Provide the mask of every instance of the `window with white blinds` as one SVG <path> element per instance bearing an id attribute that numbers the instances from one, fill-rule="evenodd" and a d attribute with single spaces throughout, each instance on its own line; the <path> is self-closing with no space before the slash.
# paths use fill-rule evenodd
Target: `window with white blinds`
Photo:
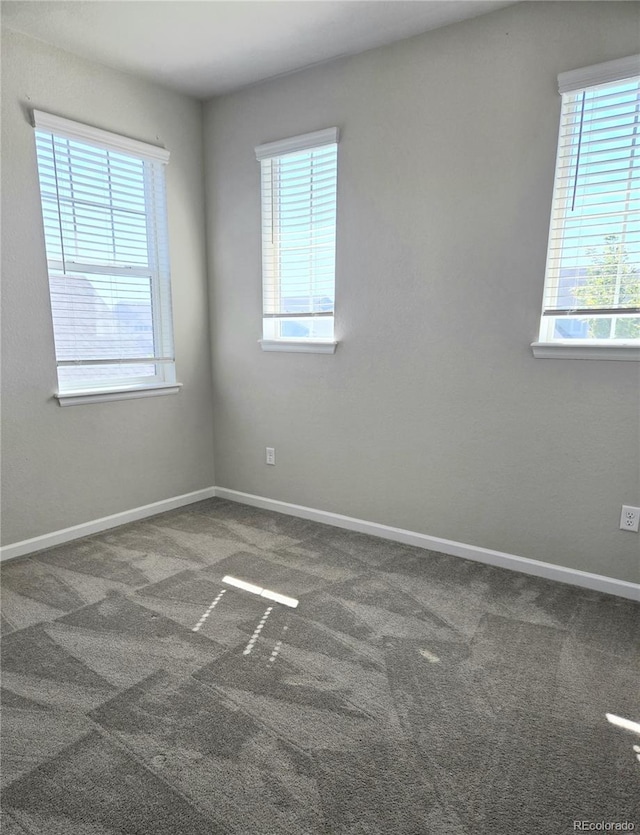
<path id="1" fill-rule="evenodd" d="M 170 155 L 163 149 L 34 110 L 34 123 L 59 387 L 61 393 L 158 386 L 175 382 L 165 191 L 165 166 Z"/>
<path id="2" fill-rule="evenodd" d="M 261 165 L 263 296 L 263 340 L 333 342 L 334 336 L 335 269 L 338 128 L 332 128 L 256 147 L 256 156 Z"/>
<path id="3" fill-rule="evenodd" d="M 562 95 L 562 110 L 546 270 L 540 342 L 638 344 L 640 336 L 640 55 L 562 74 L 559 78 L 559 90 Z"/>

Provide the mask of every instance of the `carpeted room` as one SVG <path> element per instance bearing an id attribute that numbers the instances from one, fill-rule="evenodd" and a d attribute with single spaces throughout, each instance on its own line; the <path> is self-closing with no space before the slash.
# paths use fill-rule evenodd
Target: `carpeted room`
<path id="1" fill-rule="evenodd" d="M 3 3 L 3 552 L 2 575 L 3 649 L 3 828 L 18 833 L 239 832 L 560 833 L 583 821 L 638 822 L 638 735 L 606 720 L 606 713 L 638 723 L 638 537 L 619 528 L 620 506 L 639 504 L 637 365 L 633 362 L 534 357 L 531 347 L 539 327 L 560 108 L 557 75 L 637 53 L 637 3 L 516 3 L 387 45 L 237 90 L 189 94 L 58 43 L 10 14 L 13 3 Z M 180 390 L 165 396 L 59 405 L 32 115 L 37 109 L 169 149 L 166 171 L 176 376 Z M 255 146 L 338 125 L 338 220 L 336 256 L 335 354 L 261 351 L 260 171 Z M 295 609 L 223 581 L 232 576 L 299 601 Z M 272 4 L 254 4 L 253 38 Z M 275 448 L 276 466 L 265 464 L 265 447 Z M 91 4 L 76 4 L 80 26 Z"/>
<path id="2" fill-rule="evenodd" d="M 637 603 L 216 498 L 7 563 L 3 568 L 3 610 L 13 629 L 3 640 L 5 810 L 16 832 L 275 833 L 358 832 L 367 833 L 570 832 L 574 820 L 634 821 L 637 811 L 637 765 L 632 747 L 636 736 L 606 723 L 605 714 L 637 716 Z M 223 583 L 225 576 L 242 578 L 299 599 L 294 610 Z M 259 637 L 245 656 L 253 634 L 271 606 Z M 197 632 L 192 631 L 215 599 L 219 600 Z"/>

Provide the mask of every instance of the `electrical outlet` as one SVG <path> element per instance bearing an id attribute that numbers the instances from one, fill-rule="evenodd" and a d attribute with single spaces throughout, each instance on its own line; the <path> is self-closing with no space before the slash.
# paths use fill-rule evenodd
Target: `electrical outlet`
<path id="1" fill-rule="evenodd" d="M 640 528 L 640 508 L 631 506 L 622 506 L 622 510 L 620 520 L 620 529 L 627 531 L 638 532 Z"/>
<path id="2" fill-rule="evenodd" d="M 276 461 L 275 460 L 275 448 L 271 447 L 266 447 L 266 456 L 265 460 L 267 465 L 275 465 Z"/>

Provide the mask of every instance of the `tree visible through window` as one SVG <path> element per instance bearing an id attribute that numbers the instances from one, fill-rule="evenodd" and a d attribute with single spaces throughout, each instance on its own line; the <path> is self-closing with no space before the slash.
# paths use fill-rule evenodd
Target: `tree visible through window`
<path id="1" fill-rule="evenodd" d="M 580 307 L 607 310 L 619 306 L 623 309 L 636 305 L 640 295 L 640 270 L 630 262 L 626 247 L 620 243 L 617 235 L 608 235 L 605 239 L 605 247 L 600 249 L 592 247 L 587 250 L 591 262 L 587 268 L 584 281 L 573 289 L 573 293 Z M 598 339 L 638 339 L 640 335 L 640 318 L 632 317 L 613 316 L 585 319 L 588 337 Z"/>

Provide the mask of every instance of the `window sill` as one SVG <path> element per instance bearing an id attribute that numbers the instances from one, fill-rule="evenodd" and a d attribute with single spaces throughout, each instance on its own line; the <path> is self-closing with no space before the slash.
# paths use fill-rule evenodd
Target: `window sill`
<path id="1" fill-rule="evenodd" d="M 178 393 L 181 387 L 180 383 L 171 383 L 152 386 L 106 389 L 98 389 L 91 391 L 72 391 L 54 394 L 60 406 L 70 406 L 112 401 L 133 399 L 166 395 Z"/>
<path id="2" fill-rule="evenodd" d="M 610 360 L 625 361 L 640 361 L 640 345 L 627 343 L 619 344 L 609 344 L 579 343 L 573 342 L 558 342 L 548 343 L 534 342 L 531 346 L 534 357 L 548 359 Z"/>
<path id="3" fill-rule="evenodd" d="M 337 346 L 337 341 L 327 340 L 275 340 L 263 339 L 259 341 L 262 351 L 274 352 L 289 352 L 312 353 L 334 354 Z"/>

